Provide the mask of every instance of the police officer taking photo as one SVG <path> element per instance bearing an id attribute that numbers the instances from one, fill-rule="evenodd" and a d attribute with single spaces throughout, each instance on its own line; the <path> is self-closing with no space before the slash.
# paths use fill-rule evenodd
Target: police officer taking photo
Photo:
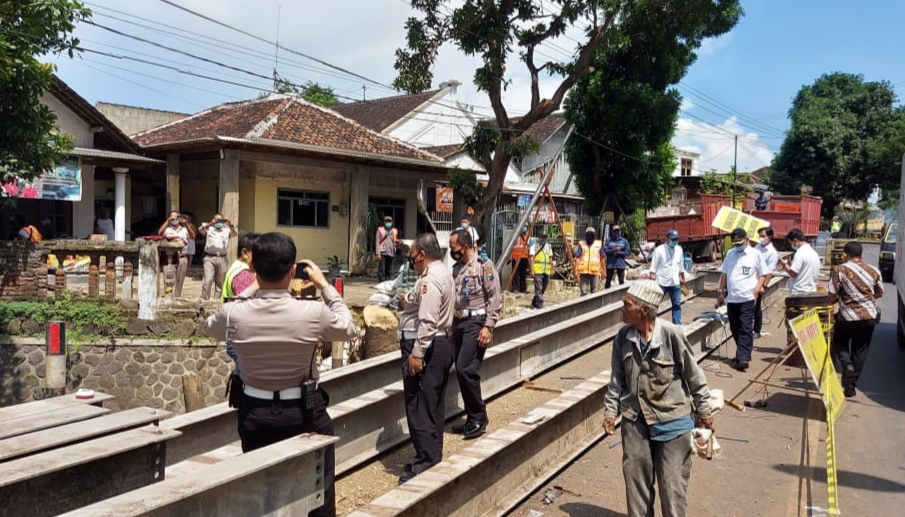
<path id="1" fill-rule="evenodd" d="M 443 436 L 445 417 L 445 399 L 449 371 L 453 361 L 453 346 L 447 334 L 453 323 L 454 299 L 453 280 L 450 271 L 442 262 L 442 251 L 435 235 L 426 233 L 416 237 L 410 249 L 409 258 L 412 268 L 420 275 L 412 290 L 402 296 L 403 312 L 400 322 L 400 340 L 406 415 L 410 434 L 415 450 L 415 457 L 398 481 L 401 485 L 442 460 Z"/>
<path id="2" fill-rule="evenodd" d="M 274 232 L 261 235 L 253 242 L 252 263 L 260 289 L 252 297 L 228 302 L 218 312 L 207 319 L 205 329 L 208 334 L 220 340 L 232 342 L 241 364 L 240 386 L 232 385 L 231 390 L 240 389 L 242 393 L 238 410 L 238 432 L 245 453 L 303 433 L 334 434 L 333 424 L 327 413 L 328 395 L 317 386 L 318 373 L 314 362 L 318 341 L 347 341 L 356 334 L 351 313 L 338 293 L 327 281 L 320 269 L 312 261 L 304 260 L 296 264 L 296 247 L 290 236 Z M 308 514 L 312 516 L 335 516 L 335 453 L 332 445 L 325 450 L 324 465 L 324 505 Z M 288 287 L 298 268 L 303 268 L 298 277 L 309 280 L 321 291 L 323 302 L 311 300 L 298 300 L 292 297 Z"/>
<path id="3" fill-rule="evenodd" d="M 452 336 L 455 349 L 456 372 L 465 407 L 466 423 L 454 425 L 451 430 L 457 434 L 463 434 L 465 439 L 476 438 L 485 432 L 488 422 L 485 404 L 482 397 L 479 370 L 487 348 L 493 339 L 493 330 L 500 318 L 502 299 L 499 278 L 493 262 L 480 258 L 474 250 L 470 234 L 464 230 L 457 230 L 451 234 L 449 243 L 450 255 L 456 262 L 452 269 L 455 288 L 455 316 Z"/>

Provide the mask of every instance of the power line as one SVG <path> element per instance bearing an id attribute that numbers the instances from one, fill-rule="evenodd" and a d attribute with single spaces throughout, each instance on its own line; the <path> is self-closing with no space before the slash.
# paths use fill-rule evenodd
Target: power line
<path id="1" fill-rule="evenodd" d="M 679 82 L 680 87 L 687 91 L 691 91 L 693 96 L 695 96 L 718 109 L 724 109 L 741 120 L 747 121 L 746 123 L 763 131 L 777 135 L 784 135 L 783 131 L 775 127 L 759 121 L 732 108 L 726 104 L 720 101 L 698 89 L 684 82 Z"/>

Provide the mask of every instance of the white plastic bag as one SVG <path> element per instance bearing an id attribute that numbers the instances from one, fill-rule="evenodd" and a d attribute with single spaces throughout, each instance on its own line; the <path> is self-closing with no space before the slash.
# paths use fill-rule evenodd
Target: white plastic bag
<path id="1" fill-rule="evenodd" d="M 388 294 L 381 293 L 377 293 L 373 295 L 368 299 L 368 305 L 377 305 L 386 307 L 390 304 L 394 297 Z"/>
<path id="2" fill-rule="evenodd" d="M 692 447 L 697 455 L 705 459 L 711 460 L 716 453 L 721 449 L 721 447 L 712 430 L 704 428 L 696 428 L 691 432 Z"/>

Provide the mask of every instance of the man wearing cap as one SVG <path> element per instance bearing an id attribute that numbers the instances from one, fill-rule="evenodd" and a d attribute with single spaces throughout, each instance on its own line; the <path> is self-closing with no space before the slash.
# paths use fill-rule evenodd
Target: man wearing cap
<path id="1" fill-rule="evenodd" d="M 554 264 L 552 247 L 547 242 L 547 235 L 542 233 L 531 245 L 529 256 L 534 277 L 534 286 L 535 292 L 531 306 L 536 309 L 543 309 L 544 301 L 544 295 L 548 285 L 550 276 L 552 273 Z"/>
<path id="2" fill-rule="evenodd" d="M 652 280 L 640 280 L 632 283 L 623 300 L 622 318 L 625 325 L 619 330 L 613 345 L 611 379 L 606 393 L 604 429 L 609 435 L 615 432 L 616 418 L 622 414 L 621 432 L 623 453 L 622 463 L 629 517 L 646 517 L 654 515 L 655 482 L 659 489 L 661 511 L 664 517 L 682 517 L 686 514 L 688 481 L 690 476 L 692 448 L 690 434 L 696 425 L 712 429 L 713 421 L 709 389 L 705 375 L 695 360 L 683 331 L 678 327 L 657 317 L 659 304 L 664 295 L 659 285 Z"/>
<path id="3" fill-rule="evenodd" d="M 332 435 L 334 430 L 327 408 L 329 397 L 317 384 L 318 372 L 315 362 L 318 344 L 323 341 L 347 341 L 357 335 L 352 315 L 342 298 L 312 261 L 306 260 L 296 263 L 296 247 L 290 236 L 275 232 L 261 235 L 253 242 L 252 262 L 260 288 L 252 298 L 225 303 L 219 311 L 206 320 L 205 330 L 208 335 L 233 344 L 241 365 L 240 382 L 233 381 L 230 388 L 242 391 L 237 414 L 239 435 L 243 452 L 249 452 L 306 432 Z M 308 514 L 314 516 L 335 516 L 335 448 L 331 444 L 324 452 L 324 505 Z M 291 296 L 289 285 L 298 267 L 304 267 L 312 283 L 320 290 L 323 301 L 297 300 Z"/>
<path id="4" fill-rule="evenodd" d="M 398 230 L 393 227 L 393 218 L 387 215 L 384 219 L 383 226 L 377 229 L 376 238 L 376 252 L 378 263 L 378 281 L 388 280 L 393 278 L 392 265 L 395 258 L 395 254 L 400 244 Z"/>
<path id="5" fill-rule="evenodd" d="M 607 276 L 605 285 L 605 289 L 610 289 L 614 276 L 618 275 L 619 286 L 625 283 L 626 256 L 630 249 L 629 243 L 621 234 L 621 227 L 615 224 L 611 229 L 611 234 L 604 249 L 606 257 L 606 268 Z"/>
<path id="6" fill-rule="evenodd" d="M 672 322 L 676 325 L 681 325 L 681 285 L 685 283 L 684 260 L 682 247 L 678 245 L 679 239 L 679 233 L 674 229 L 667 231 L 667 242 L 657 247 L 652 256 L 650 270 L 650 279 L 656 281 L 664 293 L 668 295 L 672 308 Z"/>
<path id="7" fill-rule="evenodd" d="M 763 292 L 768 272 L 763 254 L 748 244 L 746 230 L 738 228 L 731 232 L 730 237 L 733 247 L 725 257 L 720 268 L 720 285 L 717 299 L 718 305 L 727 304 L 727 313 L 733 338 L 736 344 L 736 355 L 730 365 L 737 370 L 743 372 L 749 367 L 753 345 L 754 316 L 756 300 Z"/>
<path id="8" fill-rule="evenodd" d="M 598 289 L 600 276 L 606 265 L 606 258 L 600 241 L 596 239 L 596 231 L 594 227 L 590 226 L 586 229 L 585 235 L 585 239 L 583 243 L 579 243 L 575 250 L 574 255 L 576 259 L 578 274 L 579 274 L 580 296 L 584 296 L 590 293 L 595 293 Z"/>

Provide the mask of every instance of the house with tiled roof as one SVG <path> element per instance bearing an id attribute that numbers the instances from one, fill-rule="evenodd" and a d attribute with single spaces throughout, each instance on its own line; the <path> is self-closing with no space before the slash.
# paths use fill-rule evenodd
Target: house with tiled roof
<path id="1" fill-rule="evenodd" d="M 56 117 L 56 125 L 59 131 L 70 136 L 74 147 L 68 160 L 51 170 L 32 180 L 15 179 L 0 185 L 0 197 L 18 197 L 16 204 L 0 222 L 0 239 L 13 239 L 18 231 L 14 223 L 19 216 L 38 228 L 45 239 L 72 238 L 86 238 L 95 233 L 95 221 L 100 210 L 107 210 L 114 221 L 112 240 L 124 241 L 131 232 L 134 223 L 140 220 L 142 197 L 146 191 L 150 195 L 154 184 L 151 169 L 158 161 L 151 158 L 115 124 L 62 80 L 55 76 L 49 89 L 40 100 Z"/>
<path id="2" fill-rule="evenodd" d="M 240 230 L 259 232 L 279 231 L 294 237 L 300 257 L 322 262 L 333 254 L 347 260 L 356 270 L 368 253 L 364 229 L 369 203 L 382 213 L 393 216 L 404 238 L 411 238 L 430 225 L 419 216 L 418 194 L 424 183 L 444 179 L 447 170 L 440 156 L 384 134 L 333 111 L 292 96 L 272 95 L 261 99 L 223 104 L 197 114 L 135 135 L 134 139 L 151 155 L 166 160 L 167 205 L 193 211 L 201 221 L 218 212 L 234 222 Z"/>

